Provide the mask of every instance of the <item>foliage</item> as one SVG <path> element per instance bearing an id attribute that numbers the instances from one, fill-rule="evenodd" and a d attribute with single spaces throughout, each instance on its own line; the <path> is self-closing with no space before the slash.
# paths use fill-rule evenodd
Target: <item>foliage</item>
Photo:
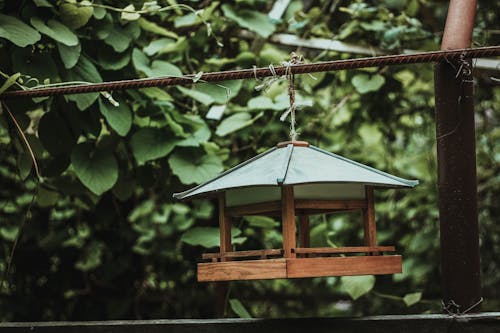
<path id="1" fill-rule="evenodd" d="M 197 184 L 287 138 L 288 126 L 278 119 L 287 106 L 287 88 L 284 80 L 248 80 L 208 84 L 199 82 L 191 87 L 150 88 L 6 102 L 0 113 L 0 230 L 1 246 L 0 272 L 7 278 L 0 286 L 0 320 L 65 320 L 185 317 L 210 317 L 213 313 L 213 292 L 211 286 L 195 282 L 195 264 L 204 249 L 214 247 L 218 241 L 213 202 L 178 203 L 171 195 Z M 5 80 L 0 90 L 58 84 L 69 81 L 81 83 L 204 72 L 276 64 L 287 60 L 293 48 L 270 43 L 266 38 L 275 33 L 289 33 L 308 38 L 328 38 L 396 52 L 406 49 L 437 50 L 447 3 L 411 0 L 359 1 L 292 1 L 280 22 L 267 17 L 272 2 L 254 0 L 219 2 L 132 1 L 120 9 L 116 0 L 37 0 L 18 2 L 0 0 L 0 69 Z M 404 274 L 385 277 L 329 278 L 244 282 L 233 283 L 229 301 L 232 312 L 239 316 L 318 316 L 439 311 L 438 213 L 436 199 L 436 163 L 434 138 L 432 65 L 413 65 L 297 76 L 299 137 L 320 147 L 404 177 L 419 179 L 422 183 L 413 191 L 380 191 L 377 195 L 377 220 L 381 244 L 395 244 L 404 256 Z M 499 215 L 500 167 L 498 117 L 500 94 L 489 83 L 489 75 L 477 76 L 476 105 L 478 168 L 483 275 L 486 310 L 499 305 L 498 282 L 500 232 L 494 218 Z M 317 216 L 312 222 L 312 243 L 316 246 L 359 244 L 363 238 L 358 215 Z M 279 222 L 269 218 L 248 217 L 238 222 L 234 234 L 238 249 L 280 247 Z M 493 44 L 495 35 L 489 32 L 498 20 L 492 4 L 480 3 L 475 42 Z M 307 60 L 314 61 L 349 58 L 353 55 L 302 49 Z M 41 170 L 38 179 L 23 137 L 16 129 L 19 124 Z M 221 119 L 207 117 L 209 110 L 224 105 Z M 11 248 L 18 237 L 18 244 L 8 273 Z M 254 88 L 265 85 L 263 92 Z"/>

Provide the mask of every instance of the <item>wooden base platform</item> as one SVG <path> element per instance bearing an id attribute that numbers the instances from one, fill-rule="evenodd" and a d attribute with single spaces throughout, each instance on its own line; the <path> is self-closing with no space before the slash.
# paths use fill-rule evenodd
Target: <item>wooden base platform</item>
<path id="1" fill-rule="evenodd" d="M 290 278 L 297 278 L 331 276 L 395 274 L 402 272 L 402 259 L 400 255 L 381 255 L 377 256 L 326 257 L 310 258 L 287 258 L 233 261 L 198 263 L 198 282 L 221 281 L 246 280 Z"/>

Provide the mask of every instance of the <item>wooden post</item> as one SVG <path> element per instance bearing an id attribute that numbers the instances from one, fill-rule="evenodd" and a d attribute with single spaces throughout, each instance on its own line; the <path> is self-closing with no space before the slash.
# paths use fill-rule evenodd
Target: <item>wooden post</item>
<path id="1" fill-rule="evenodd" d="M 300 215 L 299 218 L 299 243 L 301 248 L 309 248 L 310 246 L 310 229 L 309 216 L 307 215 Z M 307 257 L 308 255 L 303 253 L 302 257 Z"/>
<path id="2" fill-rule="evenodd" d="M 292 248 L 296 248 L 296 239 L 295 214 L 294 199 L 293 186 L 282 186 L 282 227 L 283 239 L 284 257 L 288 258 L 292 258 L 296 257 L 295 253 L 292 253 Z"/>
<path id="3" fill-rule="evenodd" d="M 365 246 L 376 246 L 377 242 L 376 237 L 375 209 L 374 202 L 374 195 L 372 186 L 365 186 L 365 197 L 367 204 L 367 208 L 363 210 L 364 224 L 364 242 Z M 379 254 L 377 253 L 371 253 L 374 254 Z"/>
<path id="4" fill-rule="evenodd" d="M 441 251 L 441 267 L 443 299 L 447 311 L 459 313 L 469 308 L 468 312 L 478 312 L 481 296 L 479 238 L 475 140 L 475 128 L 473 102 L 473 81 L 471 60 L 462 59 L 457 61 L 443 61 L 435 65 L 436 143 L 437 141 L 439 207 Z M 471 43 L 476 5 L 476 0 L 451 0 L 440 50 L 469 48 Z"/>
<path id="5" fill-rule="evenodd" d="M 218 194 L 219 231 L 220 233 L 220 253 L 230 252 L 232 251 L 231 232 L 231 218 L 226 213 L 226 207 L 225 192 Z M 224 281 L 220 282 L 215 282 L 214 288 L 215 294 L 215 312 L 216 318 L 224 318 L 225 314 L 227 300 L 227 296 L 229 289 L 229 282 Z M 226 261 L 230 260 L 230 258 L 221 257 L 220 261 Z"/>
<path id="6" fill-rule="evenodd" d="M 231 218 L 226 214 L 225 209 L 225 193 L 221 193 L 219 196 L 219 220 L 220 242 L 220 253 L 230 252 L 232 251 L 231 236 Z M 228 258 L 221 258 L 221 261 L 224 261 Z"/>

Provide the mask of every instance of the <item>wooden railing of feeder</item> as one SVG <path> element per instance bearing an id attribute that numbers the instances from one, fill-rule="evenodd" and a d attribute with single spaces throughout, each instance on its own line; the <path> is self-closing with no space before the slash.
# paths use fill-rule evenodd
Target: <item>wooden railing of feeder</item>
<path id="1" fill-rule="evenodd" d="M 378 246 L 376 239 L 375 206 L 372 186 L 365 186 L 365 200 L 316 200 L 294 199 L 294 186 L 281 186 L 281 201 L 226 207 L 225 193 L 219 194 L 220 252 L 203 254 L 202 258 L 208 262 L 198 263 L 198 281 L 222 281 L 333 276 L 400 273 L 402 269 L 402 260 L 400 255 L 383 253 L 396 251 L 394 246 Z M 326 247 L 314 248 L 310 247 L 310 236 L 309 215 L 362 210 L 364 225 L 364 246 L 330 248 Z M 232 218 L 246 215 L 281 216 L 282 224 L 283 248 L 240 251 L 233 251 L 231 241 L 231 224 Z M 296 216 L 299 222 L 298 239 L 300 247 L 297 246 L 296 233 Z"/>

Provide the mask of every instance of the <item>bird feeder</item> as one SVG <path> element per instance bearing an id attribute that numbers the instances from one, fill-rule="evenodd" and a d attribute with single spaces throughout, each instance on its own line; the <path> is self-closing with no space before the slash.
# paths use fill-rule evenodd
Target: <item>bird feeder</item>
<path id="1" fill-rule="evenodd" d="M 402 273 L 402 257 L 394 253 L 395 246 L 377 246 L 376 234 L 374 188 L 409 188 L 417 185 L 418 181 L 403 179 L 329 152 L 302 141 L 281 142 L 275 147 L 227 171 L 212 180 L 184 192 L 173 194 L 176 199 L 187 199 L 217 197 L 219 209 L 220 249 L 218 253 L 205 253 L 202 258 L 206 261 L 198 264 L 198 281 L 222 281 L 357 275 Z M 309 218 L 312 214 L 363 211 L 364 246 L 334 247 L 310 247 Z M 234 218 L 253 215 L 280 216 L 282 223 L 282 248 L 244 251 L 234 251 L 231 242 L 231 225 Z M 298 233 L 296 223 L 298 218 Z"/>

